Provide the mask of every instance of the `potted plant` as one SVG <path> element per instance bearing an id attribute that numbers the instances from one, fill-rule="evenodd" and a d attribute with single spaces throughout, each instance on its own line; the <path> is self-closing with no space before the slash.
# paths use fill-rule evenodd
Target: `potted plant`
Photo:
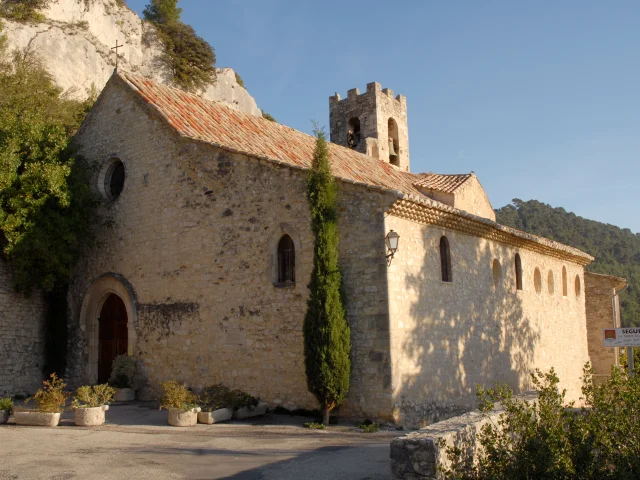
<path id="1" fill-rule="evenodd" d="M 201 393 L 200 398 L 200 405 L 202 411 L 198 413 L 198 423 L 211 424 L 217 423 L 231 419 L 233 414 L 233 392 L 227 387 L 221 384 L 205 387 Z"/>
<path id="2" fill-rule="evenodd" d="M 13 402 L 11 398 L 0 398 L 0 424 L 4 424 L 8 421 L 13 406 Z"/>
<path id="3" fill-rule="evenodd" d="M 240 390 L 236 390 L 232 392 L 233 396 L 233 400 L 234 418 L 241 419 L 263 415 L 267 412 L 267 404 L 259 401 L 259 399 L 247 393 Z"/>
<path id="4" fill-rule="evenodd" d="M 57 377 L 55 373 L 51 373 L 50 380 L 43 381 L 43 387 L 37 391 L 33 398 L 37 406 L 35 409 L 14 408 L 14 419 L 17 425 L 51 426 L 58 426 L 61 414 L 65 408 L 66 401 L 70 394 L 63 389 L 67 386 L 62 379 Z"/>
<path id="5" fill-rule="evenodd" d="M 74 410 L 75 425 L 80 426 L 96 426 L 105 424 L 105 413 L 109 408 L 108 404 L 113 398 L 116 390 L 107 384 L 102 384 L 93 386 L 83 386 L 78 388 L 71 406 Z"/>
<path id="6" fill-rule="evenodd" d="M 125 355 L 119 355 L 113 360 L 112 367 L 112 372 L 108 384 L 115 388 L 114 401 L 119 402 L 135 401 L 135 392 L 142 387 L 142 378 L 138 370 L 136 358 Z"/>
<path id="7" fill-rule="evenodd" d="M 164 392 L 161 402 L 160 408 L 169 410 L 168 423 L 173 426 L 183 427 L 190 426 L 195 426 L 197 423 L 197 414 L 201 410 L 196 403 L 197 397 L 185 387 L 187 386 L 172 380 L 163 382 L 162 385 Z"/>

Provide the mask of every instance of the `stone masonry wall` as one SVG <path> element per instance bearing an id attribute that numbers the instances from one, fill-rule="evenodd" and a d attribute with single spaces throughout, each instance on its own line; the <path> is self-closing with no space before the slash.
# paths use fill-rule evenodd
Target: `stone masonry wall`
<path id="1" fill-rule="evenodd" d="M 620 327 L 620 315 L 618 299 L 615 288 L 621 288 L 625 283 L 623 279 L 587 272 L 585 275 L 587 332 L 589 355 L 594 371 L 594 376 L 599 379 L 610 377 L 611 367 L 618 364 L 619 348 L 603 348 L 603 329 Z"/>
<path id="2" fill-rule="evenodd" d="M 514 248 L 458 232 L 420 224 L 393 216 L 387 216 L 386 225 L 400 234 L 400 248 L 393 259 L 389 272 L 391 359 L 393 374 L 393 400 L 396 414 L 401 424 L 414 425 L 442 420 L 474 407 L 477 383 L 489 386 L 496 381 L 506 383 L 518 391 L 530 390 L 529 374 L 535 368 L 546 370 L 554 367 L 570 400 L 577 400 L 580 394 L 581 368 L 587 360 L 583 267 L 521 249 L 523 290 L 515 290 Z M 442 282 L 439 247 L 441 235 L 446 235 L 450 245 L 453 282 Z M 561 276 L 563 264 L 568 271 L 568 295 L 563 297 Z M 540 294 L 534 288 L 534 272 L 537 267 L 541 271 Z M 498 277 L 495 281 L 492 267 L 494 259 L 499 259 Z M 577 296 L 575 288 L 576 276 L 581 286 Z M 549 274 L 554 285 L 550 289 Z"/>
<path id="3" fill-rule="evenodd" d="M 494 221 L 496 220 L 495 213 L 488 198 L 484 189 L 474 174 L 473 177 L 460 188 L 455 191 L 455 197 L 454 204 L 455 208 L 466 211 L 475 215 Z"/>
<path id="4" fill-rule="evenodd" d="M 0 259 L 0 396 L 20 394 L 33 394 L 40 387 L 43 378 L 42 369 L 44 362 L 44 347 L 45 341 L 44 318 L 46 311 L 46 305 L 39 292 L 34 292 L 29 296 L 14 292 L 11 270 L 8 263 Z"/>
<path id="5" fill-rule="evenodd" d="M 126 178 L 121 196 L 105 207 L 114 224 L 99 231 L 101 245 L 79 263 L 70 297 L 74 313 L 72 374 L 76 382 L 85 381 L 89 353 L 88 324 L 96 318 L 80 318 L 81 304 L 91 284 L 108 271 L 120 275 L 135 291 L 137 319 L 135 351 L 140 358 L 152 389 L 171 377 L 197 388 L 219 382 L 250 392 L 271 404 L 294 408 L 316 408 L 316 400 L 307 392 L 304 368 L 302 329 L 312 263 L 312 239 L 305 193 L 306 173 L 220 150 L 205 144 L 181 139 L 146 109 L 137 96 L 110 83 L 77 138 L 86 157 L 98 163 L 115 155 L 125 164 Z M 391 199 L 381 192 L 340 184 L 341 250 L 348 316 L 353 338 L 353 371 L 350 395 L 342 410 L 350 415 L 390 418 L 391 406 L 388 317 L 384 250 L 383 211 Z M 296 285 L 275 287 L 273 264 L 279 239 L 285 232 L 293 238 L 296 251 Z"/>

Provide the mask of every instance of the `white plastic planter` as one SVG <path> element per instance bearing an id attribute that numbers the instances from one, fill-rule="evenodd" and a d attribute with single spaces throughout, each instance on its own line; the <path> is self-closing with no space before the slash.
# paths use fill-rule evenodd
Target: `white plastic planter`
<path id="1" fill-rule="evenodd" d="M 105 424 L 105 413 L 109 408 L 108 404 L 103 406 L 86 408 L 76 408 L 74 412 L 75 425 L 79 426 L 99 426 Z"/>
<path id="2" fill-rule="evenodd" d="M 267 407 L 268 407 L 267 403 L 263 403 L 261 402 L 255 407 L 250 408 L 246 407 L 238 409 L 234 414 L 234 419 L 241 419 L 253 417 L 263 415 L 267 412 Z"/>
<path id="3" fill-rule="evenodd" d="M 227 408 L 219 409 L 209 412 L 198 412 L 198 422 L 202 424 L 211 424 L 218 423 L 230 420 L 233 415 L 233 410 Z"/>
<path id="4" fill-rule="evenodd" d="M 186 411 L 181 409 L 171 408 L 168 409 L 168 424 L 174 426 L 179 427 L 183 427 L 196 426 L 198 419 L 198 414 L 201 410 L 199 406 Z"/>
<path id="5" fill-rule="evenodd" d="M 114 402 L 130 402 L 135 400 L 135 390 L 131 388 L 115 388 Z"/>
<path id="6" fill-rule="evenodd" d="M 40 426 L 54 427 L 59 424 L 61 413 L 46 413 L 35 410 L 25 410 L 14 411 L 14 420 L 17 425 Z"/>

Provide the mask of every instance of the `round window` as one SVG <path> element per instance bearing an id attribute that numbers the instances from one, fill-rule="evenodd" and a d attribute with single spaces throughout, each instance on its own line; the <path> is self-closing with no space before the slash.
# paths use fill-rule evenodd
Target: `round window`
<path id="1" fill-rule="evenodd" d="M 110 200 L 114 200 L 119 196 L 123 189 L 125 178 L 125 168 L 123 164 L 119 159 L 115 159 L 108 167 L 104 180 L 104 191 L 106 195 Z"/>

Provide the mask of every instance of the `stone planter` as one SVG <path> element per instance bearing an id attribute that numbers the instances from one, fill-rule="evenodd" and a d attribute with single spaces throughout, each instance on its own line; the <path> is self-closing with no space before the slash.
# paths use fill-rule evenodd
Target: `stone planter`
<path id="1" fill-rule="evenodd" d="M 75 425 L 80 426 L 97 426 L 105 424 L 105 413 L 109 408 L 108 404 L 103 406 L 86 408 L 76 408 L 74 411 Z"/>
<path id="2" fill-rule="evenodd" d="M 200 407 L 196 407 L 186 411 L 181 409 L 173 408 L 168 408 L 168 423 L 173 426 L 180 427 L 185 427 L 194 426 L 197 424 L 198 416 L 198 412 L 200 412 Z"/>
<path id="3" fill-rule="evenodd" d="M 0 424 L 6 424 L 9 418 L 10 414 L 9 412 L 4 411 L 0 411 Z"/>
<path id="4" fill-rule="evenodd" d="M 241 419 L 248 418 L 256 416 L 264 415 L 267 411 L 268 404 L 261 402 L 255 407 L 248 408 L 246 407 L 238 409 L 234 414 L 234 419 Z"/>
<path id="5" fill-rule="evenodd" d="M 17 425 L 42 426 L 54 427 L 59 424 L 61 413 L 46 413 L 35 410 L 19 409 L 21 410 L 14 410 L 14 420 Z"/>
<path id="6" fill-rule="evenodd" d="M 131 388 L 115 388 L 114 402 L 130 402 L 135 400 L 135 390 Z"/>
<path id="7" fill-rule="evenodd" d="M 198 422 L 204 424 L 211 424 L 223 422 L 231 419 L 233 415 L 233 410 L 226 408 L 222 408 L 214 411 L 208 412 L 198 412 Z"/>

